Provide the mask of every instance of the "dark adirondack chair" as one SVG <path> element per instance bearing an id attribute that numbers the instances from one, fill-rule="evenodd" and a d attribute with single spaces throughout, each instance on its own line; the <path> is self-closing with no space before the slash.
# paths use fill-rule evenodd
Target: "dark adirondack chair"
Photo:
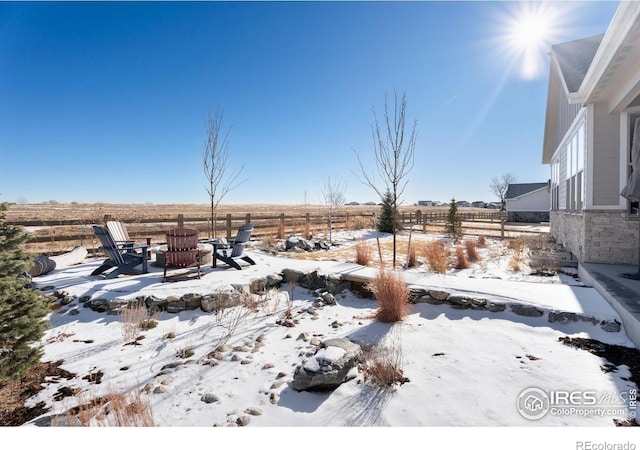
<path id="1" fill-rule="evenodd" d="M 188 268 L 197 267 L 197 277 L 201 278 L 200 255 L 200 251 L 198 248 L 198 230 L 187 228 L 178 228 L 170 230 L 166 233 L 167 249 L 165 253 L 163 282 L 167 280 L 167 268 Z"/>
<path id="2" fill-rule="evenodd" d="M 99 240 L 101 244 L 100 248 L 108 257 L 101 266 L 94 270 L 90 275 L 102 275 L 106 278 L 114 278 L 120 275 L 130 275 L 148 273 L 147 245 L 138 246 L 128 245 L 118 245 L 113 238 L 107 228 L 95 225 L 93 227 L 94 233 Z M 136 253 L 138 249 L 142 252 Z M 140 270 L 136 268 L 142 266 Z M 115 269 L 107 273 L 111 269 Z"/>
<path id="3" fill-rule="evenodd" d="M 228 246 L 216 246 L 215 251 L 213 256 L 214 260 L 221 260 L 230 266 L 242 271 L 242 268 L 236 260 L 242 260 L 252 265 L 256 264 L 254 260 L 245 253 L 245 248 L 250 239 L 252 232 L 254 228 L 253 224 L 246 224 L 239 228 L 236 238 L 229 242 Z"/>

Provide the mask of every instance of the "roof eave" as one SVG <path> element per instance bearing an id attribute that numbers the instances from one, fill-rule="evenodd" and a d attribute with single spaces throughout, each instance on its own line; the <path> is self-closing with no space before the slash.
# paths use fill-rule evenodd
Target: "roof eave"
<path id="1" fill-rule="evenodd" d="M 640 15 L 640 2 L 621 2 L 598 48 L 591 64 L 578 91 L 571 97 L 575 102 L 588 103 L 592 101 L 597 88 L 599 84 L 624 40 L 637 19 Z M 617 31 L 615 33 L 611 32 L 612 29 Z"/>

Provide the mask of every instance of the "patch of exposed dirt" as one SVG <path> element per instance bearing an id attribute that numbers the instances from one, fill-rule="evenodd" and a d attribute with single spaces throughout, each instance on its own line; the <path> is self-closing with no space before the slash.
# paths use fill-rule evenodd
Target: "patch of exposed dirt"
<path id="1" fill-rule="evenodd" d="M 573 338 L 566 336 L 558 339 L 565 344 L 570 345 L 588 351 L 593 354 L 603 358 L 612 363 L 604 365 L 610 371 L 612 365 L 617 366 L 626 365 L 629 369 L 631 374 L 629 380 L 636 384 L 636 386 L 640 386 L 640 351 L 636 348 L 604 343 L 596 340 L 585 338 Z"/>
<path id="2" fill-rule="evenodd" d="M 628 367 L 631 375 L 628 380 L 634 383 L 637 387 L 640 386 L 640 350 L 635 348 L 603 343 L 596 340 L 585 338 L 573 338 L 566 336 L 558 339 L 565 344 L 573 346 L 587 351 L 608 361 L 609 362 L 601 365 L 601 370 L 606 373 L 617 371 L 618 366 L 624 365 Z M 615 426 L 639 426 L 637 419 L 629 419 L 623 420 L 617 419 L 613 419 Z"/>
<path id="3" fill-rule="evenodd" d="M 48 362 L 40 363 L 29 371 L 21 380 L 10 380 L 0 385 L 0 426 L 19 426 L 47 412 L 44 402 L 41 402 L 32 407 L 25 407 L 25 402 L 43 389 L 46 383 L 56 382 L 58 378 L 72 379 L 76 375 L 58 367 L 62 364 L 62 360 L 57 362 Z"/>

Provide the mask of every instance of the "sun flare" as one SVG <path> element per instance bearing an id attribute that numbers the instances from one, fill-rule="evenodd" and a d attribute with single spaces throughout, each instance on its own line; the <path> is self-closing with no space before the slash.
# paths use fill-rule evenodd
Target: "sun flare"
<path id="1" fill-rule="evenodd" d="M 548 19 L 538 14 L 526 14 L 513 24 L 512 36 L 514 45 L 526 48 L 533 46 L 537 47 L 545 43 L 548 39 L 550 24 Z"/>
<path id="2" fill-rule="evenodd" d="M 502 46 L 510 58 L 518 68 L 522 78 L 529 79 L 535 78 L 541 75 L 545 66 L 545 56 L 550 50 L 551 46 L 558 37 L 562 28 L 562 14 L 558 7 L 546 2 L 524 2 L 518 3 L 518 7 L 510 10 L 508 16 L 503 23 Z"/>

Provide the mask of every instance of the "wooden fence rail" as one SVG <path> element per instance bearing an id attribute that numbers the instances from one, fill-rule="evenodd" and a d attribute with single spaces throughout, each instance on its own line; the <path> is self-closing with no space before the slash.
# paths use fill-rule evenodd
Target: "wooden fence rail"
<path id="1" fill-rule="evenodd" d="M 255 226 L 252 239 L 261 240 L 285 237 L 291 235 L 311 236 L 321 233 L 329 234 L 328 215 L 315 213 L 293 214 L 245 214 L 227 214 L 216 216 L 214 223 L 216 236 L 232 239 L 241 225 L 252 222 Z M 31 220 L 7 222 L 9 224 L 22 226 L 32 233 L 27 243 L 27 250 L 31 253 L 62 253 L 76 246 L 83 246 L 91 253 L 95 253 L 100 244 L 93 234 L 92 222 L 78 218 L 61 220 Z M 134 221 L 124 221 L 132 238 L 140 241 L 150 239 L 153 244 L 163 243 L 167 229 L 178 227 L 197 228 L 202 237 L 211 237 L 211 217 L 178 215 L 172 217 L 138 218 Z M 350 213 L 346 212 L 339 212 L 332 215 L 332 229 L 336 231 L 360 228 L 371 228 L 375 226 L 377 213 L 373 212 Z M 447 212 L 401 212 L 400 221 L 406 226 L 422 225 L 425 229 L 429 223 L 441 223 L 446 221 Z M 505 218 L 501 211 L 489 211 L 485 212 L 459 212 L 462 221 L 495 221 L 499 222 Z M 119 220 L 117 216 L 104 215 L 102 225 L 108 220 Z"/>

